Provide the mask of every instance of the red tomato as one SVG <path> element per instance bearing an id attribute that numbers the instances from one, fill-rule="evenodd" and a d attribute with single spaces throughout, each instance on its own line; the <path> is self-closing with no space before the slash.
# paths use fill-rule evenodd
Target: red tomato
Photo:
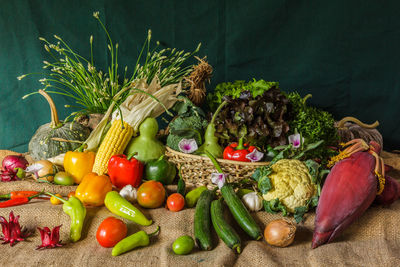
<path id="1" fill-rule="evenodd" d="M 99 244 L 104 247 L 112 247 L 116 245 L 119 241 L 126 237 L 127 233 L 127 227 L 125 223 L 119 219 L 118 219 L 114 217 L 109 217 L 102 221 L 102 222 L 99 226 L 96 234 L 96 238 Z"/>
<path id="2" fill-rule="evenodd" d="M 137 201 L 140 206 L 147 208 L 157 208 L 161 206 L 164 202 L 166 194 L 165 190 L 162 184 L 159 182 L 152 180 L 144 183 L 138 188 L 137 195 Z"/>
<path id="3" fill-rule="evenodd" d="M 185 204 L 185 202 L 184 198 L 181 194 L 177 193 L 172 193 L 167 199 L 167 206 L 169 210 L 176 212 L 182 210 Z"/>
<path id="4" fill-rule="evenodd" d="M 72 191 L 68 193 L 68 198 L 72 197 L 70 196 L 75 196 L 75 191 Z"/>

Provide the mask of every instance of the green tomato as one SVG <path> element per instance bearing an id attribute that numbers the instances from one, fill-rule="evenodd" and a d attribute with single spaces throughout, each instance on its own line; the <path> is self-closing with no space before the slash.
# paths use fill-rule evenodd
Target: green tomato
<path id="1" fill-rule="evenodd" d="M 66 172 L 58 172 L 54 177 L 54 183 L 60 185 L 69 186 L 74 184 L 74 180 L 72 176 Z"/>
<path id="2" fill-rule="evenodd" d="M 192 237 L 187 235 L 185 235 L 177 238 L 172 245 L 172 248 L 175 254 L 180 255 L 184 255 L 188 254 L 193 250 L 194 246 L 194 241 Z"/>

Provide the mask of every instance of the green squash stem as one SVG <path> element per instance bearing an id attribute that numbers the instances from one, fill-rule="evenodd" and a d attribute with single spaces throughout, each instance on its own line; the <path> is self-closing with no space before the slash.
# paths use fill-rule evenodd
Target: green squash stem
<path id="1" fill-rule="evenodd" d="M 51 113 L 51 121 L 50 126 L 51 128 L 56 129 L 62 126 L 63 125 L 62 122 L 60 122 L 57 111 L 56 107 L 53 100 L 52 99 L 44 90 L 41 89 L 37 92 L 43 96 L 44 96 L 48 103 L 50 107 Z"/>

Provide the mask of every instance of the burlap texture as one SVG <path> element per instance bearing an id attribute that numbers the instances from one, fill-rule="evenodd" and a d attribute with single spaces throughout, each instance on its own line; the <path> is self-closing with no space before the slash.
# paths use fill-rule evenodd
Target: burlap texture
<path id="1" fill-rule="evenodd" d="M 156 237 L 152 237 L 150 247 L 140 248 L 117 257 L 111 257 L 111 249 L 99 247 L 95 237 L 97 228 L 103 219 L 113 215 L 105 208 L 88 208 L 87 216 L 81 241 L 74 243 L 68 243 L 70 219 L 62 210 L 61 205 L 55 206 L 44 200 L 34 200 L 30 203 L 22 206 L 0 209 L 0 215 L 8 217 L 9 212 L 13 210 L 16 215 L 20 215 L 20 224 L 34 231 L 27 241 L 17 243 L 13 248 L 8 245 L 1 245 L 0 260 L 1 266 L 400 266 L 400 201 L 396 202 L 389 208 L 383 208 L 379 206 L 373 206 L 358 220 L 349 227 L 334 243 L 328 244 L 312 250 L 311 243 L 314 218 L 314 214 L 308 214 L 304 223 L 298 225 L 295 241 L 289 248 L 278 248 L 270 246 L 263 241 L 251 241 L 241 230 L 236 227 L 242 238 L 243 250 L 239 256 L 235 255 L 214 233 L 214 249 L 210 251 L 201 251 L 197 249 L 190 255 L 182 256 L 174 255 L 171 248 L 173 241 L 178 237 L 185 234 L 193 236 L 193 227 L 194 209 L 186 209 L 180 212 L 171 212 L 163 208 L 148 210 L 142 209 L 145 214 L 155 222 L 152 226 L 142 227 L 126 220 L 129 235 L 141 229 L 151 233 L 159 224 L 162 232 Z M 66 245 L 60 248 L 38 251 L 34 250 L 40 243 L 40 236 L 36 228 L 47 226 L 51 228 L 63 224 L 60 234 Z M 0 183 L 0 193 L 5 193 L 17 189 L 43 189 L 43 184 L 38 185 L 33 182 L 20 182 Z M 400 161 L 395 154 L 382 153 L 388 163 L 396 167 L 390 174 L 396 178 L 400 177 Z M 263 230 L 268 222 L 281 216 L 262 212 L 252 213 Z M 61 194 L 66 194 L 71 190 L 58 185 Z M 26 185 L 30 188 L 21 188 Z M 0 162 L 2 159 L 0 150 Z"/>

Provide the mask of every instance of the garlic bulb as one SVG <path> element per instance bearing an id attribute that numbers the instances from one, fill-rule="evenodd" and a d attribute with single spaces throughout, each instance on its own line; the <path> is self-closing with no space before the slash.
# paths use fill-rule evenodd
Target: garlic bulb
<path id="1" fill-rule="evenodd" d="M 137 198 L 137 192 L 136 188 L 135 188 L 131 185 L 127 185 L 121 189 L 119 193 L 120 195 L 130 202 L 135 202 Z"/>
<path id="2" fill-rule="evenodd" d="M 255 192 L 251 192 L 246 194 L 242 197 L 242 200 L 246 207 L 251 211 L 257 211 L 261 210 L 263 206 L 262 197 Z"/>

